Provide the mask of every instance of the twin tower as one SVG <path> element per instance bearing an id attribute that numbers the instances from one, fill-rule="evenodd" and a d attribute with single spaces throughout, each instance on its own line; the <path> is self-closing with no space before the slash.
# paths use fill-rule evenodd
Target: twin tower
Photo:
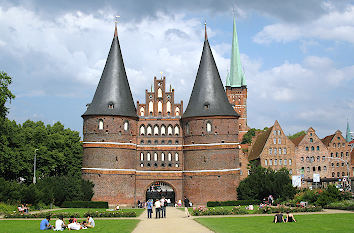
<path id="1" fill-rule="evenodd" d="M 227 79 L 227 87 L 225 92 L 206 34 L 200 62 L 194 85 L 187 108 L 183 114 L 183 102 L 175 103 L 174 96 L 174 89 L 166 90 L 165 76 L 160 79 L 154 78 L 154 85 L 150 91 L 145 90 L 145 102 L 134 104 L 122 57 L 116 26 L 114 36 L 103 72 L 92 101 L 83 115 L 83 146 L 84 150 L 82 174 L 83 178 L 91 181 L 95 184 L 93 200 L 108 201 L 110 205 L 121 204 L 134 205 L 138 200 L 145 201 L 151 198 L 155 199 L 163 195 L 173 202 L 187 196 L 192 203 L 199 204 L 204 204 L 208 201 L 224 201 L 237 199 L 236 189 L 239 183 L 240 175 L 239 150 L 239 133 L 247 127 L 245 121 L 240 120 L 246 113 L 244 99 L 244 94 L 247 89 L 243 83 L 244 77 L 240 75 L 241 81 L 236 77 L 241 70 L 237 66 L 231 69 Z M 236 36 L 236 61 L 239 55 Z M 234 25 L 234 36 L 236 30 Z M 233 51 L 235 46 L 233 41 Z"/>

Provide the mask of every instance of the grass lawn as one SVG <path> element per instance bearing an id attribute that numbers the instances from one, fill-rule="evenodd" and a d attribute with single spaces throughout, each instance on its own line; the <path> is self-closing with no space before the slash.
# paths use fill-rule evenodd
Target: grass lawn
<path id="1" fill-rule="evenodd" d="M 84 230 L 86 233 L 93 232 L 108 232 L 108 233 L 112 232 L 128 233 L 132 232 L 140 220 L 132 219 L 124 220 L 95 220 L 96 226 L 95 228 Z M 24 232 L 28 233 L 35 232 L 40 232 L 39 228 L 41 220 L 0 220 L 0 233 L 17 233 Z M 49 222 L 53 225 L 56 223 L 54 219 Z M 64 219 L 67 224 L 68 220 Z M 53 232 L 52 230 L 47 232 Z"/>
<path id="2" fill-rule="evenodd" d="M 231 210 L 236 206 L 219 206 L 217 207 L 206 207 L 209 209 L 219 209 L 223 208 L 224 209 L 232 211 Z M 250 214 L 252 214 L 256 213 L 256 211 L 260 208 L 256 205 L 254 205 L 254 210 L 248 210 L 246 211 Z M 193 210 L 193 207 L 189 207 L 188 209 L 191 214 Z M 246 210 L 246 208 L 245 208 L 246 206 L 242 206 L 240 207 Z M 195 208 L 198 208 L 198 206 L 195 206 Z M 184 211 L 184 208 L 181 209 Z"/>
<path id="3" fill-rule="evenodd" d="M 66 208 L 68 209 L 59 210 L 49 211 L 52 213 L 60 213 L 64 212 L 69 213 L 79 213 L 81 215 L 87 212 L 93 212 L 97 211 L 102 212 L 106 211 L 106 209 L 99 209 L 81 208 Z M 130 211 L 128 212 L 132 211 L 136 212 L 137 217 L 141 215 L 144 210 L 145 209 L 138 208 L 134 208 L 132 209 L 120 209 L 119 211 L 125 212 Z"/>
<path id="4" fill-rule="evenodd" d="M 348 214 L 322 214 L 300 215 L 294 215 L 297 221 L 296 223 L 280 223 L 276 224 L 272 223 L 273 216 L 242 217 L 237 217 L 233 218 L 229 217 L 223 218 L 196 218 L 195 220 L 213 231 L 220 233 L 245 232 L 303 232 L 341 232 L 354 232 L 354 226 L 353 222 L 354 218 L 354 214 Z"/>

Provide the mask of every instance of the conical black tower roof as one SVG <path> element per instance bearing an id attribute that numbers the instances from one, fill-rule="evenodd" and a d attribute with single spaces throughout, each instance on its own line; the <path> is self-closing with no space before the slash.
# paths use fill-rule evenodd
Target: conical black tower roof
<path id="1" fill-rule="evenodd" d="M 240 117 L 234 110 L 228 100 L 214 59 L 212 53 L 206 34 L 205 38 L 203 50 L 200 63 L 192 92 L 187 108 L 182 117 L 183 118 L 195 117 L 204 116 L 231 116 Z"/>
<path id="2" fill-rule="evenodd" d="M 94 115 L 111 115 L 120 116 L 137 117 L 136 110 L 127 77 L 121 52 L 117 32 L 117 27 L 115 27 L 115 33 L 104 69 L 92 101 L 83 116 Z"/>

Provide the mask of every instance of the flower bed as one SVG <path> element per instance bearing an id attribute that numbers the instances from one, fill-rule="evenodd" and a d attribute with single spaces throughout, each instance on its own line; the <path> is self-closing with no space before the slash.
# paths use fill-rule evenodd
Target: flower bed
<path id="1" fill-rule="evenodd" d="M 345 201 L 331 203 L 326 206 L 326 208 L 330 209 L 334 209 L 349 210 L 354 210 L 354 200 L 343 200 Z"/>
<path id="2" fill-rule="evenodd" d="M 132 211 L 107 211 L 101 212 L 96 211 L 92 212 L 87 212 L 83 214 L 77 213 L 58 212 L 54 213 L 43 212 L 34 214 L 18 214 L 20 213 L 7 214 L 6 213 L 5 218 L 44 218 L 49 215 L 53 218 L 59 218 L 57 217 L 62 216 L 65 218 L 71 218 L 69 217 L 73 216 L 76 218 L 83 218 L 88 216 L 89 215 L 93 217 L 136 217 L 136 212 Z"/>
<path id="3" fill-rule="evenodd" d="M 246 210 L 245 207 L 239 206 L 234 207 L 231 209 L 227 209 L 222 207 L 214 208 L 208 208 L 204 206 L 200 206 L 197 208 L 193 208 L 191 215 L 196 216 L 218 215 L 238 215 L 253 214 Z M 321 207 L 312 206 L 304 207 L 294 207 L 280 206 L 276 207 L 266 206 L 262 208 L 260 208 L 256 211 L 253 213 L 260 214 L 269 214 L 283 212 L 318 212 L 323 211 Z"/>

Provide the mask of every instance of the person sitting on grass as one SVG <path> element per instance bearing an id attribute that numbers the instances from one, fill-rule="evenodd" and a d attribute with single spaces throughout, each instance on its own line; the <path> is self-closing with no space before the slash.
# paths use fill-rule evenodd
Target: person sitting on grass
<path id="1" fill-rule="evenodd" d="M 280 213 L 277 213 L 274 217 L 274 223 L 283 223 L 284 221 L 283 215 L 280 211 Z"/>
<path id="2" fill-rule="evenodd" d="M 66 227 L 65 222 L 64 224 L 63 216 L 59 216 L 59 218 L 60 219 L 56 220 L 55 225 L 55 229 L 53 230 L 58 231 L 63 231 Z"/>
<path id="3" fill-rule="evenodd" d="M 72 215 L 70 218 L 73 222 L 73 223 L 77 223 L 77 219 Z"/>
<path id="4" fill-rule="evenodd" d="M 89 214 L 87 217 L 87 222 L 86 227 L 89 228 L 94 228 L 95 227 L 95 223 L 93 219 Z"/>
<path id="5" fill-rule="evenodd" d="M 70 219 L 69 222 L 68 226 L 68 230 L 78 230 L 82 229 L 82 227 L 79 223 L 75 222 L 74 223 L 72 219 Z"/>
<path id="6" fill-rule="evenodd" d="M 296 221 L 292 213 L 289 213 L 289 211 L 286 212 L 287 214 L 285 222 L 296 222 Z"/>
<path id="7" fill-rule="evenodd" d="M 49 223 L 50 219 L 50 216 L 47 216 L 46 218 L 41 221 L 40 226 L 40 230 L 48 230 L 53 228 L 53 226 Z"/>

